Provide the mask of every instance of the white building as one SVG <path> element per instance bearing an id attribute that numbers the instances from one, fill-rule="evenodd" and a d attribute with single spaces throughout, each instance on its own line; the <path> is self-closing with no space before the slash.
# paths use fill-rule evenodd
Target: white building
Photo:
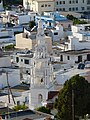
<path id="1" fill-rule="evenodd" d="M 64 44 L 60 44 L 59 48 L 61 48 L 61 49 L 66 51 L 71 50 L 79 50 L 86 49 L 90 49 L 90 30 L 89 32 L 90 28 L 90 24 L 83 24 L 85 25 L 81 25 L 71 26 L 72 34 L 69 36 L 68 37 L 65 43 L 64 41 Z"/>
<path id="2" fill-rule="evenodd" d="M 14 33 L 12 29 L 9 30 L 4 28 L 0 28 L 0 44 L 1 42 L 0 46 L 2 47 L 2 43 L 14 43 L 15 41 Z"/>
<path id="3" fill-rule="evenodd" d="M 21 81 L 28 83 L 31 83 L 30 71 L 30 67 L 32 64 L 33 59 L 32 61 L 32 59 L 33 55 L 34 54 L 29 51 L 26 52 L 28 53 L 24 52 L 19 52 L 13 55 L 13 63 L 14 65 L 19 67 L 20 69 L 21 79 L 20 77 Z"/>
<path id="4" fill-rule="evenodd" d="M 52 61 L 57 62 L 62 65 L 59 66 L 64 66 L 65 65 L 64 69 L 65 67 L 66 69 L 66 66 L 70 65 L 68 66 L 72 67 L 77 64 L 81 62 L 85 63 L 83 62 L 88 61 L 90 61 L 90 49 L 73 50 L 63 51 L 62 51 L 59 49 L 56 50 L 56 49 L 52 52 L 56 54 L 53 54 L 53 58 Z"/>
<path id="5" fill-rule="evenodd" d="M 71 65 L 73 65 L 77 63 L 83 62 L 87 60 L 88 61 L 90 61 L 90 50 L 86 49 L 88 50 L 75 50 L 77 51 L 74 50 L 61 52 L 59 57 L 61 62 Z"/>
<path id="6" fill-rule="evenodd" d="M 90 30 L 89 32 L 90 28 L 90 24 L 86 24 L 82 25 L 72 26 L 72 36 L 69 36 L 68 40 L 70 41 L 68 42 L 66 42 L 67 47 L 66 50 L 75 50 L 86 49 L 90 49 Z"/>
<path id="7" fill-rule="evenodd" d="M 48 97 L 48 93 L 49 91 L 53 91 L 54 89 L 54 83 L 53 72 L 53 68 L 51 64 L 49 59 L 51 58 L 48 55 L 47 49 L 45 41 L 45 37 L 43 28 L 42 23 L 40 20 L 38 24 L 38 29 L 36 38 L 37 40 L 37 44 L 35 48 L 35 51 L 32 64 L 30 71 L 31 81 L 31 87 L 30 91 L 31 89 L 29 100 L 29 108 L 32 109 L 36 108 L 37 107 L 42 106 L 42 103 L 46 101 Z"/>
<path id="8" fill-rule="evenodd" d="M 35 12 L 21 12 L 17 13 L 16 11 L 12 11 L 6 10 L 6 14 L 1 16 L 3 16 L 3 20 L 4 19 L 6 18 L 7 20 L 5 21 L 10 22 L 16 25 L 18 24 L 19 25 L 29 23 L 30 21 L 34 21 L 35 19 L 35 17 L 37 13 Z"/>
<path id="9" fill-rule="evenodd" d="M 23 5 L 25 8 L 26 9 L 33 10 L 33 11 L 38 13 L 41 14 L 46 11 L 49 12 L 50 11 L 54 11 L 54 1 L 52 0 L 44 0 L 46 1 L 38 0 L 34 0 L 36 1 L 30 0 L 23 0 Z"/>
<path id="10" fill-rule="evenodd" d="M 18 85 L 17 85 L 13 87 L 11 87 L 11 93 L 9 88 L 9 90 L 10 94 L 9 92 L 10 98 L 10 102 L 9 104 L 8 94 L 8 87 L 3 89 L 1 92 L 2 96 L 1 98 L 0 96 L 0 102 L 5 102 L 7 105 L 8 103 L 10 108 L 11 108 L 16 105 L 21 105 L 25 103 L 27 106 L 29 102 L 29 92 L 30 94 L 29 86 L 28 86 L 24 84 L 20 84 Z M 12 96 L 11 94 L 12 91 Z M 14 102 L 15 100 L 15 104 Z"/>
<path id="11" fill-rule="evenodd" d="M 8 80 L 10 84 L 10 86 L 14 86 L 18 84 L 20 84 L 20 69 L 13 68 L 11 65 L 11 59 L 9 55 L 3 55 L 6 54 L 1 51 L 0 52 L 0 88 L 3 88 L 7 86 L 7 76 L 6 72 L 8 72 Z"/>
<path id="12" fill-rule="evenodd" d="M 23 0 L 23 7 L 24 5 L 25 9 L 28 9 L 39 12 L 40 13 L 42 13 L 44 11 L 66 11 L 75 12 L 79 12 L 90 11 L 90 1 L 88 0 L 65 0 L 61 1 L 63 0 L 58 0 L 54 1 L 48 0 L 42 1 L 44 0 L 38 0 L 34 1 L 30 0 Z"/>
<path id="13" fill-rule="evenodd" d="M 59 70 L 57 71 L 56 76 L 56 82 L 57 80 L 58 84 L 63 85 L 65 82 L 66 81 L 70 79 L 72 77 L 78 74 L 81 76 L 85 77 L 89 77 L 88 76 L 87 72 L 90 72 L 90 69 L 86 69 L 80 70 L 82 69 L 78 69 L 75 67 L 73 68 L 68 69 L 64 70 L 59 71 L 61 70 Z M 90 78 L 89 81 L 90 83 Z M 87 80 L 87 79 L 86 78 L 86 80 Z"/>
<path id="14" fill-rule="evenodd" d="M 6 72 L 8 72 L 8 80 L 11 87 L 16 85 L 20 84 L 20 70 L 15 68 L 10 68 L 6 67 L 8 68 L 1 68 L 0 71 L 0 88 L 3 88 L 7 86 L 7 76 Z"/>
<path id="15" fill-rule="evenodd" d="M 81 41 L 87 41 L 88 40 L 89 42 L 90 38 L 90 24 L 84 24 L 83 25 L 79 25 L 73 26 L 72 24 L 71 28 L 73 37 L 74 36 L 78 38 L 80 42 Z"/>
<path id="16" fill-rule="evenodd" d="M 52 28 L 57 24 L 59 24 L 63 26 L 63 28 L 70 28 L 70 26 L 74 23 L 72 21 L 67 19 L 67 17 L 63 15 L 58 12 L 44 12 L 44 15 L 38 15 L 35 17 L 36 25 L 38 22 L 38 20 L 42 20 L 43 22 L 43 26 L 46 28 L 50 28 L 48 29 Z"/>
<path id="17" fill-rule="evenodd" d="M 64 1 L 60 0 L 56 0 L 55 3 L 55 10 L 58 11 L 68 11 L 79 12 L 90 11 L 90 1 L 88 0 L 62 0 Z"/>
<path id="18" fill-rule="evenodd" d="M 11 66 L 11 60 L 10 56 L 4 55 L 2 54 L 4 53 L 0 53 L 0 68 L 4 67 L 8 67 Z M 1 51 L 0 50 L 0 52 L 1 52 Z"/>
<path id="19" fill-rule="evenodd" d="M 51 35 L 52 38 L 53 43 L 55 41 L 60 41 L 60 39 L 64 37 L 64 35 L 63 26 L 61 25 L 57 25 L 56 24 L 55 29 L 51 29 L 50 31 L 51 31 L 50 37 Z M 48 30 L 47 33 L 48 34 L 49 34 Z"/>

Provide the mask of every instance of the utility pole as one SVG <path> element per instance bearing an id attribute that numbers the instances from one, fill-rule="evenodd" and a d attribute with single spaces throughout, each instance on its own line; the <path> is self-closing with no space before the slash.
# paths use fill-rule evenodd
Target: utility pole
<path id="1" fill-rule="evenodd" d="M 10 93 L 12 96 L 12 97 L 14 104 L 16 104 L 11 90 L 8 79 L 8 72 L 6 71 L 5 70 L 7 83 L 8 89 L 8 106 L 7 104 L 8 110 L 8 120 L 10 120 L 9 109 L 10 97 Z M 16 115 L 16 120 L 17 120 L 17 116 Z"/>
<path id="2" fill-rule="evenodd" d="M 72 120 L 74 120 L 74 90 L 72 88 Z"/>
<path id="3" fill-rule="evenodd" d="M 8 120 L 9 118 L 9 107 L 10 99 L 10 95 L 9 86 L 8 88 L 8 101 L 7 105 L 8 111 Z M 7 84 L 8 86 L 8 72 L 4 71 L 6 72 L 6 76 Z"/>
<path id="4" fill-rule="evenodd" d="M 8 88 L 8 103 L 10 103 L 10 95 L 9 86 Z M 6 72 L 6 78 L 8 87 L 9 85 L 8 84 L 8 72 Z"/>
<path id="5" fill-rule="evenodd" d="M 8 72 L 6 71 L 7 82 L 8 88 L 8 99 L 10 104 L 10 95 L 11 93 L 12 97 L 14 104 L 16 104 L 11 90 L 8 79 Z"/>

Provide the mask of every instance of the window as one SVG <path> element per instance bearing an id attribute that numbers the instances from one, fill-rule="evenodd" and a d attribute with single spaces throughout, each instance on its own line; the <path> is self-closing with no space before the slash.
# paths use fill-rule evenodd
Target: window
<path id="1" fill-rule="evenodd" d="M 51 7 L 51 5 L 48 5 L 48 7 Z"/>
<path id="2" fill-rule="evenodd" d="M 78 11 L 78 7 L 76 7 L 76 11 Z"/>
<path id="3" fill-rule="evenodd" d="M 63 4 L 65 4 L 65 1 L 63 1 Z"/>
<path id="4" fill-rule="evenodd" d="M 69 11 L 71 11 L 71 8 L 69 8 Z"/>
<path id="5" fill-rule="evenodd" d="M 67 56 L 67 60 L 70 60 L 70 56 Z"/>
<path id="6" fill-rule="evenodd" d="M 21 59 L 21 62 L 23 62 L 23 59 Z"/>
<path id="7" fill-rule="evenodd" d="M 47 4 L 45 4 L 45 7 L 47 7 Z"/>
<path id="8" fill-rule="evenodd" d="M 87 0 L 87 4 L 90 4 L 90 0 Z"/>
<path id="9" fill-rule="evenodd" d="M 72 1 L 72 3 L 75 3 L 75 1 Z"/>
<path id="10" fill-rule="evenodd" d="M 65 8 L 63 8 L 63 11 L 65 11 Z"/>
<path id="11" fill-rule="evenodd" d="M 72 11 L 76 10 L 74 9 L 76 8 L 72 8 Z"/>
<path id="12" fill-rule="evenodd" d="M 56 3 L 58 6 L 58 1 Z"/>
<path id="13" fill-rule="evenodd" d="M 47 68 L 46 70 L 46 77 L 47 75 Z"/>
<path id="14" fill-rule="evenodd" d="M 43 97 L 40 93 L 38 96 L 38 101 L 40 104 L 43 100 Z"/>
<path id="15" fill-rule="evenodd" d="M 82 55 L 81 55 L 79 56 L 78 57 L 78 62 L 82 62 Z"/>
<path id="16" fill-rule="evenodd" d="M 26 60 L 25 58 L 24 62 L 25 64 L 29 64 L 29 60 Z"/>
<path id="17" fill-rule="evenodd" d="M 17 105 L 20 105 L 20 101 L 17 101 Z"/>
<path id="18" fill-rule="evenodd" d="M 28 70 L 26 70 L 27 75 L 28 74 Z"/>
<path id="19" fill-rule="evenodd" d="M 63 55 L 60 56 L 60 61 L 63 61 Z"/>
<path id="20" fill-rule="evenodd" d="M 62 1 L 60 1 L 60 4 L 62 4 Z"/>
<path id="21" fill-rule="evenodd" d="M 69 4 L 71 4 L 71 1 L 69 1 Z"/>
<path id="22" fill-rule="evenodd" d="M 61 7 L 59 10 L 62 11 Z"/>
<path id="23" fill-rule="evenodd" d="M 19 57 L 16 57 L 16 61 L 18 64 L 19 60 Z"/>
<path id="24" fill-rule="evenodd" d="M 28 102 L 28 98 L 26 96 L 25 98 L 25 102 Z"/>
<path id="25" fill-rule="evenodd" d="M 41 5 L 41 7 L 44 7 L 44 5 Z"/>
<path id="26" fill-rule="evenodd" d="M 90 10 L 90 6 L 87 6 L 87 10 Z"/>
<path id="27" fill-rule="evenodd" d="M 58 11 L 58 8 L 55 10 Z"/>
<path id="28" fill-rule="evenodd" d="M 82 3 L 84 3 L 84 0 L 82 0 Z"/>
<path id="29" fill-rule="evenodd" d="M 78 3 L 78 0 L 76 0 L 76 3 Z"/>
<path id="30" fill-rule="evenodd" d="M 58 32 L 55 32 L 54 35 L 58 35 Z"/>
<path id="31" fill-rule="evenodd" d="M 43 78 L 41 78 L 41 84 L 43 82 Z"/>
<path id="32" fill-rule="evenodd" d="M 49 26 L 51 26 L 51 23 L 49 21 Z"/>
<path id="33" fill-rule="evenodd" d="M 84 10 L 84 7 L 81 7 L 82 10 Z"/>

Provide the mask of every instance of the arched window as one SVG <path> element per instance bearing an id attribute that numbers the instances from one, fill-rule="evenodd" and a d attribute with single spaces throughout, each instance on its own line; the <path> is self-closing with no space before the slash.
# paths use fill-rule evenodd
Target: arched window
<path id="1" fill-rule="evenodd" d="M 43 97 L 40 93 L 38 96 L 38 101 L 40 104 L 43 100 Z"/>
<path id="2" fill-rule="evenodd" d="M 43 82 L 43 78 L 41 78 L 41 84 Z"/>

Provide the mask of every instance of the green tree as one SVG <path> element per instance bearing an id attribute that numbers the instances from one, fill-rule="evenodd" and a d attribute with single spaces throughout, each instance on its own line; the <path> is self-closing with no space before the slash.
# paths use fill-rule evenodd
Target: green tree
<path id="1" fill-rule="evenodd" d="M 43 106 L 38 108 L 35 110 L 45 113 L 50 114 L 50 109 L 47 108 Z"/>
<path id="2" fill-rule="evenodd" d="M 70 20 L 77 20 L 77 18 L 72 15 L 69 15 L 68 13 L 67 18 Z"/>
<path id="3" fill-rule="evenodd" d="M 15 45 L 7 45 L 9 46 L 5 46 L 5 50 L 11 50 L 15 49 Z"/>
<path id="4" fill-rule="evenodd" d="M 74 25 L 79 24 L 87 24 L 87 22 L 83 20 L 80 20 L 72 15 L 69 15 L 68 13 L 67 18 L 70 20 L 72 20 Z"/>
<path id="5" fill-rule="evenodd" d="M 82 21 L 80 20 L 74 20 L 73 23 L 74 25 L 79 24 L 87 24 L 87 22 L 83 20 Z"/>
<path id="6" fill-rule="evenodd" d="M 58 112 L 57 117 L 59 120 L 72 120 L 72 89 L 74 92 L 74 107 L 75 113 L 74 111 L 75 116 L 80 116 L 84 117 L 84 115 L 88 114 L 86 113 L 90 114 L 90 83 L 87 82 L 84 77 L 77 75 L 75 76 L 74 76 L 69 80 L 66 81 L 63 88 L 59 93 L 58 100 L 57 108 Z M 75 120 L 77 120 L 76 117 Z"/>

